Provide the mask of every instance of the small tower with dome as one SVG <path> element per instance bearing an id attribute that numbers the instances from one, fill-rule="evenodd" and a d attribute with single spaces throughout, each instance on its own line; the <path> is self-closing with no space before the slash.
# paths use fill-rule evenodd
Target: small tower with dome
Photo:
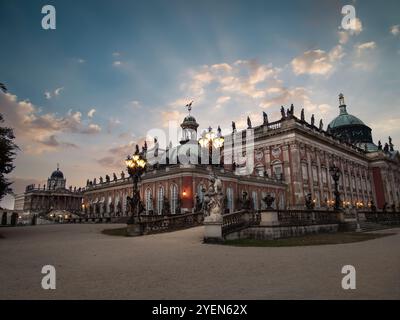
<path id="1" fill-rule="evenodd" d="M 186 116 L 181 124 L 182 132 L 182 137 L 180 143 L 183 144 L 190 142 L 196 141 L 197 143 L 197 129 L 199 125 L 196 120 L 191 114 L 192 105 L 193 101 L 186 105 L 187 109 L 188 107 L 188 113 L 190 113 Z"/>

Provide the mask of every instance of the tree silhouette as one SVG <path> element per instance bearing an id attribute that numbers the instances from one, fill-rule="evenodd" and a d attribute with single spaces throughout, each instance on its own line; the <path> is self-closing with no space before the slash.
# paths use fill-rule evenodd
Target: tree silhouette
<path id="1" fill-rule="evenodd" d="M 12 193 L 12 189 L 10 188 L 11 182 L 4 176 L 10 173 L 14 168 L 13 162 L 16 154 L 16 152 L 19 148 L 14 142 L 15 137 L 12 129 L 7 127 L 0 126 L 0 200 L 7 194 Z M 2 114 L 0 114 L 0 124 L 4 122 Z"/>
<path id="2" fill-rule="evenodd" d="M 5 85 L 6 84 L 0 83 L 0 90 L 4 92 L 5 93 L 7 93 L 7 89 Z"/>

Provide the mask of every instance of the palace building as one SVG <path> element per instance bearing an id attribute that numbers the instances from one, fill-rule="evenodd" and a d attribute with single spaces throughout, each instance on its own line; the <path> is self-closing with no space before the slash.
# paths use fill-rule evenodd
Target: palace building
<path id="1" fill-rule="evenodd" d="M 70 186 L 68 190 L 66 187 L 66 179 L 62 171 L 60 171 L 58 165 L 56 170 L 52 172 L 51 176 L 48 178 L 47 183 L 42 186 L 33 184 L 27 186 L 24 193 L 15 196 L 14 210 L 19 210 L 28 213 L 46 214 L 53 210 L 67 211 L 71 213 L 77 213 L 81 212 L 82 201 L 83 193 L 81 188 L 73 188 Z"/>
<path id="2" fill-rule="evenodd" d="M 182 132 L 182 138 L 179 145 L 175 147 L 170 146 L 165 150 L 158 149 L 156 142 L 154 149 L 148 150 L 144 146 L 143 151 L 148 163 L 147 169 L 140 182 L 140 193 L 145 209 L 145 213 L 149 215 L 165 215 L 192 212 L 200 209 L 208 183 L 209 177 L 216 174 L 222 181 L 224 191 L 226 195 L 226 212 L 232 212 L 241 207 L 242 203 L 251 201 L 250 205 L 255 209 L 261 209 L 264 205 L 261 199 L 269 193 L 277 199 L 275 205 L 283 210 L 286 206 L 286 184 L 281 179 L 264 177 L 254 175 L 238 176 L 230 166 L 224 166 L 221 158 L 216 164 L 201 164 L 201 159 L 204 155 L 204 149 L 197 139 L 197 129 L 199 125 L 194 117 L 189 114 L 181 124 Z M 112 181 L 108 175 L 104 180 L 101 176 L 98 184 L 96 180 L 87 181 L 87 185 L 84 195 L 83 205 L 85 212 L 90 215 L 107 215 L 124 216 L 128 215 L 127 208 L 127 197 L 132 195 L 132 180 L 122 172 L 119 179 L 114 173 Z M 197 163 L 182 163 L 181 158 L 189 150 L 196 150 L 194 157 Z M 218 145 L 218 136 L 212 142 L 217 148 L 221 148 L 222 144 Z M 193 154 L 187 157 L 193 160 Z"/>
<path id="3" fill-rule="evenodd" d="M 338 187 L 343 207 L 367 210 L 373 206 L 381 210 L 395 210 L 400 208 L 400 156 L 389 136 L 387 144 L 374 143 L 371 129 L 358 118 L 348 112 L 343 95 L 339 95 L 339 115 L 324 129 L 322 119 L 317 126 L 313 114 L 309 123 L 305 118 L 303 108 L 297 117 L 293 104 L 286 110 L 281 106 L 281 118 L 271 123 L 264 112 L 262 125 L 253 126 L 248 117 L 248 129 L 238 131 L 232 122 L 232 132 L 223 136 L 219 126 L 216 133 L 210 128 L 199 137 L 197 131 L 199 124 L 189 112 L 181 124 L 182 136 L 178 145 L 174 147 L 170 144 L 165 150 L 159 148 L 157 140 L 152 148 L 143 147 L 141 152 L 148 164 L 139 184 L 140 194 L 146 215 L 164 215 L 194 212 L 201 209 L 210 176 L 216 175 L 221 179 L 225 196 L 225 212 L 234 212 L 247 205 L 256 210 L 265 208 L 265 203 L 261 200 L 269 194 L 276 199 L 272 205 L 278 209 L 305 209 L 305 197 L 311 197 L 317 209 L 328 209 L 334 206 L 334 183 L 329 169 L 336 166 L 340 172 Z M 132 195 L 132 179 L 122 171 L 119 177 L 115 174 L 87 181 L 86 188 L 66 188 L 66 179 L 58 167 L 48 179 L 47 186 L 27 186 L 24 193 L 16 196 L 14 209 L 35 213 L 63 210 L 94 216 L 124 217 L 129 215 L 127 197 Z M 235 139 L 242 143 L 237 146 L 232 144 Z M 236 154 L 240 154 L 241 162 L 237 161 Z"/>
<path id="4" fill-rule="evenodd" d="M 219 128 L 217 134 L 210 129 L 198 139 L 197 129 L 199 125 L 194 117 L 189 113 L 181 124 L 182 138 L 178 146 L 168 146 L 166 150 L 158 149 L 158 142 L 151 150 L 144 146 L 142 152 L 148 163 L 147 169 L 139 183 L 140 193 L 146 213 L 150 215 L 165 214 L 175 214 L 200 210 L 210 175 L 217 175 L 223 183 L 223 191 L 226 197 L 225 212 L 233 212 L 243 207 L 244 203 L 250 203 L 253 209 L 262 209 L 265 205 L 262 200 L 268 193 L 275 198 L 274 207 L 280 209 L 305 209 L 305 197 L 311 196 L 317 208 L 329 208 L 333 206 L 334 194 L 334 183 L 329 170 L 334 166 L 340 169 L 339 191 L 343 207 L 367 210 L 370 206 L 386 210 L 394 210 L 400 207 L 399 183 L 400 179 L 400 155 L 394 148 L 391 138 L 382 146 L 381 142 L 374 144 L 371 129 L 358 118 L 348 113 L 343 95 L 339 95 L 339 114 L 324 130 L 322 119 L 317 126 L 313 115 L 310 122 L 306 121 L 302 109 L 299 118 L 295 113 L 293 104 L 288 110 L 281 108 L 281 118 L 271 123 L 264 112 L 264 123 L 253 127 L 249 118 L 247 130 L 237 131 L 233 122 L 232 132 L 223 137 Z M 132 180 L 122 172 L 119 178 L 115 173 L 111 179 L 108 175 L 103 179 L 88 181 L 83 191 L 82 207 L 85 214 L 95 216 L 128 216 L 127 196 L 132 196 Z M 232 135 L 239 136 L 245 147 L 248 136 L 253 136 L 251 154 L 241 147 L 240 153 L 247 161 L 251 161 L 254 168 L 251 172 L 242 171 L 249 163 L 239 163 L 227 158 L 238 151 L 232 144 Z M 178 155 L 186 154 L 191 160 L 199 160 L 184 163 Z M 203 164 L 200 160 L 209 157 L 212 153 L 212 164 Z M 215 162 L 214 149 L 221 150 Z"/>

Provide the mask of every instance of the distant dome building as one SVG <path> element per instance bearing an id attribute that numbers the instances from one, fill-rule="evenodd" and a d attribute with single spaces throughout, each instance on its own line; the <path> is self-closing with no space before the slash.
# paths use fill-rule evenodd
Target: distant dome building
<path id="1" fill-rule="evenodd" d="M 47 185 L 49 190 L 64 189 L 65 189 L 66 184 L 66 180 L 62 171 L 59 170 L 59 166 L 57 164 L 57 168 L 56 170 L 52 172 L 51 176 L 48 179 Z"/>
<path id="2" fill-rule="evenodd" d="M 343 94 L 339 94 L 339 106 L 340 112 L 338 116 L 329 123 L 328 127 L 328 131 L 337 137 L 344 141 L 349 142 L 366 151 L 371 152 L 377 151 L 378 147 L 373 143 L 371 128 L 366 125 L 358 118 L 352 115 L 347 112 L 347 107 L 345 103 Z"/>
<path id="3" fill-rule="evenodd" d="M 47 215 L 54 210 L 57 211 L 64 211 L 63 216 L 67 215 L 70 216 L 74 213 L 79 213 L 82 209 L 82 189 L 70 186 L 67 190 L 66 185 L 66 179 L 62 171 L 61 172 L 57 163 L 57 169 L 53 171 L 47 181 L 47 187 L 45 184 L 42 186 L 33 184 L 26 186 L 24 193 L 18 194 L 15 198 L 14 209 L 29 213 L 43 215 Z"/>

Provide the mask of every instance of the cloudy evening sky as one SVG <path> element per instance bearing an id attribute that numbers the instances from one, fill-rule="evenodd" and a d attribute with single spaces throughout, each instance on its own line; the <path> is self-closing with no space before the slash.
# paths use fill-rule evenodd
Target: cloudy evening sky
<path id="1" fill-rule="evenodd" d="M 16 167 L 11 176 L 15 181 L 15 191 L 21 192 L 27 183 L 44 183 L 58 162 L 67 179 L 67 185 L 82 186 L 90 179 L 122 171 L 124 157 L 133 150 L 132 144 L 143 139 L 149 129 L 166 127 L 169 120 L 181 121 L 186 113 L 184 105 L 194 99 L 193 112 L 202 129 L 209 126 L 229 128 L 232 119 L 240 129 L 245 127 L 246 115 L 250 116 L 254 125 L 261 123 L 262 111 L 267 112 L 271 121 L 279 119 L 279 106 L 294 103 L 297 115 L 304 106 L 308 120 L 314 112 L 317 121 L 322 118 L 326 126 L 338 113 L 338 93 L 344 93 L 349 112 L 357 116 L 373 129 L 374 141 L 386 142 L 390 134 L 395 145 L 400 145 L 400 4 L 399 0 L 371 1 L 310 1 L 195 0 L 131 1 L 42 1 L 0 0 L 0 79 L 8 88 L 8 94 L 0 93 L 0 111 L 4 116 L 7 124 L 15 129 L 16 140 L 21 149 L 15 161 Z M 341 9 L 344 4 L 354 4 L 358 21 L 355 30 L 345 31 L 340 28 L 342 18 Z M 57 15 L 57 30 L 41 29 L 41 7 L 47 4 L 55 5 Z M 12 207 L 11 197 L 7 197 L 1 205 Z"/>

